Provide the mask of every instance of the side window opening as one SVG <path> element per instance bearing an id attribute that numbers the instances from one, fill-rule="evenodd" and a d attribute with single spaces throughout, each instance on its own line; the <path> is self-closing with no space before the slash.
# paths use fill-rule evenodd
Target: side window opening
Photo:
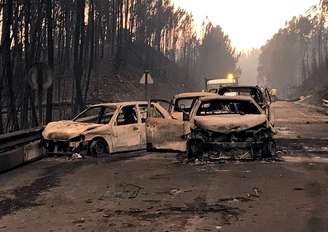
<path id="1" fill-rule="evenodd" d="M 79 115 L 74 119 L 73 120 L 77 122 L 89 123 L 104 124 L 108 124 L 110 121 L 116 110 L 116 108 L 114 107 L 99 106 L 95 107 L 91 107 L 86 110 Z"/>
<path id="2" fill-rule="evenodd" d="M 135 106 L 127 106 L 122 108 L 117 118 L 117 125 L 120 126 L 124 125 L 137 124 L 138 122 L 138 120 L 136 108 Z"/>
<path id="3" fill-rule="evenodd" d="M 107 107 L 105 108 L 104 109 L 102 115 L 100 118 L 100 123 L 103 124 L 108 124 L 111 120 L 111 119 L 113 116 L 115 112 L 116 111 L 111 108 Z"/>

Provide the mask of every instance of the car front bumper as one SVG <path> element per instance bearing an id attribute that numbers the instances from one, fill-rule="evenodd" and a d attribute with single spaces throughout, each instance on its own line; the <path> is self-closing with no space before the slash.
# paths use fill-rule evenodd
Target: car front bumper
<path id="1" fill-rule="evenodd" d="M 41 142 L 43 147 L 45 148 L 45 152 L 48 154 L 65 155 L 71 155 L 75 153 L 79 153 L 82 151 L 87 150 L 88 144 L 84 143 L 86 142 L 78 141 L 69 141 L 51 140 L 47 140 L 43 139 Z"/>
<path id="2" fill-rule="evenodd" d="M 217 149 L 221 150 L 221 149 L 225 150 L 230 149 L 252 149 L 252 148 L 261 146 L 265 144 L 263 141 L 258 141 L 254 142 L 205 142 L 204 144 L 206 149 Z"/>

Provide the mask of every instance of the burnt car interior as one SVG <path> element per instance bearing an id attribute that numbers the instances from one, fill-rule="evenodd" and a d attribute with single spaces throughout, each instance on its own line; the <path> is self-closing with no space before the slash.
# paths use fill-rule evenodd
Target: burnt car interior
<path id="1" fill-rule="evenodd" d="M 137 115 L 136 108 L 135 106 L 126 106 L 122 108 L 117 118 L 117 124 L 118 126 L 134 124 L 138 123 L 138 119 Z"/>
<path id="2" fill-rule="evenodd" d="M 73 119 L 73 121 L 78 122 L 87 123 L 104 124 L 108 124 L 113 116 L 116 110 L 116 108 L 114 107 L 97 106 L 95 106 L 97 107 L 92 107 L 87 109 Z"/>
<path id="3" fill-rule="evenodd" d="M 196 114 L 198 116 L 218 115 L 227 114 L 238 114 L 242 115 L 249 114 L 259 114 L 261 113 L 257 107 L 251 102 L 247 101 L 233 100 L 211 100 L 213 101 L 203 102 L 199 108 Z"/>
<path id="4" fill-rule="evenodd" d="M 183 112 L 190 113 L 191 110 L 197 99 L 195 98 L 180 98 L 182 99 L 177 99 L 174 106 L 174 111 L 179 112 Z"/>

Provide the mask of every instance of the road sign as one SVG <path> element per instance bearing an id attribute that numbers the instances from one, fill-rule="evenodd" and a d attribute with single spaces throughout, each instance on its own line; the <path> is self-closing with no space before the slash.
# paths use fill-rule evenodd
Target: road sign
<path id="1" fill-rule="evenodd" d="M 42 103 L 43 95 L 53 84 L 53 74 L 52 70 L 47 64 L 43 63 L 38 63 L 33 65 L 30 69 L 28 73 L 28 82 L 30 86 L 33 90 L 37 91 L 37 97 L 39 112 L 39 121 L 41 125 L 43 121 Z"/>
<path id="2" fill-rule="evenodd" d="M 145 85 L 150 84 L 154 84 L 154 80 L 152 78 L 150 73 L 149 72 L 145 72 L 141 78 L 139 83 Z"/>
<path id="3" fill-rule="evenodd" d="M 154 81 L 151 76 L 149 72 L 150 71 L 145 71 L 142 77 L 141 78 L 139 83 L 145 86 L 144 92 L 145 90 L 145 100 L 148 101 L 148 85 L 150 85 L 154 84 Z"/>
<path id="4" fill-rule="evenodd" d="M 28 82 L 33 90 L 46 90 L 51 87 L 51 86 L 53 83 L 53 75 L 52 71 L 48 65 L 43 63 L 40 63 L 33 65 L 30 69 L 28 73 Z"/>

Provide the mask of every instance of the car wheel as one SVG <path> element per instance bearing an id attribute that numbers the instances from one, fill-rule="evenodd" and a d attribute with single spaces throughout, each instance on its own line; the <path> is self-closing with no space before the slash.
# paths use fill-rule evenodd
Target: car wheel
<path id="1" fill-rule="evenodd" d="M 273 141 L 271 140 L 267 142 L 263 145 L 262 154 L 262 158 L 271 158 L 275 155 L 276 151 L 276 143 Z"/>
<path id="2" fill-rule="evenodd" d="M 193 160 L 201 157 L 202 155 L 202 143 L 201 141 L 193 140 L 189 140 L 187 143 L 187 155 L 189 160 Z"/>
<path id="3" fill-rule="evenodd" d="M 104 154 L 108 154 L 109 153 L 108 150 L 106 142 L 100 139 L 96 139 L 92 141 L 90 147 L 89 152 L 90 150 L 91 155 L 96 157 Z"/>

